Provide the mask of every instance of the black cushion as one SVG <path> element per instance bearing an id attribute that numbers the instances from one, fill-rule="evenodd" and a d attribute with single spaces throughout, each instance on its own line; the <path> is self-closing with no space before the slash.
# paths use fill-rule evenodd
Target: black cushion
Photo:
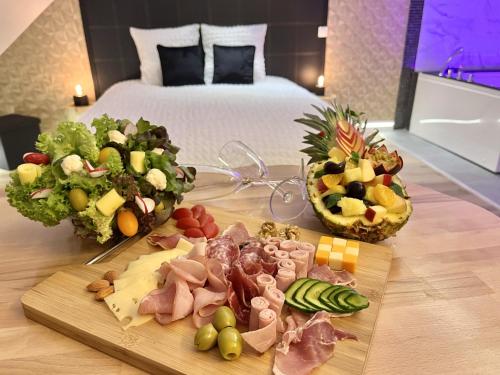
<path id="1" fill-rule="evenodd" d="M 253 84 L 254 57 L 255 53 L 255 46 L 250 45 L 246 46 L 226 46 L 214 45 L 214 70 L 213 83 L 249 84 Z"/>
<path id="2" fill-rule="evenodd" d="M 176 86 L 189 85 L 204 84 L 204 57 L 202 47 L 198 45 L 185 47 L 165 47 L 157 44 L 157 47 L 160 59 L 164 86 Z"/>

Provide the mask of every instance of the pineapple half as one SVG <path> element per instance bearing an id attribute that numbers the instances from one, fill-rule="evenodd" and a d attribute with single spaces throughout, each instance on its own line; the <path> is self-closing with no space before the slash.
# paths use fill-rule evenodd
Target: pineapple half
<path id="1" fill-rule="evenodd" d="M 307 177 L 306 183 L 310 201 L 317 216 L 322 222 L 333 234 L 343 237 L 372 243 L 380 241 L 392 236 L 406 224 L 413 210 L 412 205 L 401 180 L 396 176 L 392 175 L 392 181 L 399 186 L 399 190 L 406 203 L 406 211 L 398 213 L 387 212 L 381 220 L 371 222 L 364 215 L 348 216 L 343 216 L 342 212 L 334 213 L 326 207 L 318 186 L 319 175 L 328 160 L 339 163 L 345 161 L 347 165 L 357 159 L 365 158 L 372 161 L 373 167 L 378 166 L 378 161 L 370 158 L 375 149 L 385 152 L 385 148 L 377 147 L 384 139 L 375 141 L 378 130 L 365 137 L 366 122 L 361 119 L 363 114 L 358 114 L 348 108 L 344 109 L 334 102 L 330 107 L 324 108 L 315 107 L 322 116 L 314 114 L 305 114 L 305 117 L 295 121 L 315 129 L 315 133 L 308 131 L 304 142 L 310 146 L 302 150 L 311 157 L 309 164 L 311 164 Z M 402 160 L 397 153 L 387 154 L 387 158 L 394 156 L 394 163 L 401 163 L 402 168 Z M 401 168 L 394 168 L 388 171 L 379 169 L 376 174 L 396 172 Z M 344 153 L 345 160 L 338 154 Z M 345 190 L 345 185 L 338 191 Z"/>
<path id="2" fill-rule="evenodd" d="M 316 162 L 311 166 L 307 176 L 307 189 L 310 201 L 317 216 L 322 222 L 332 233 L 341 237 L 359 240 L 372 243 L 378 242 L 392 236 L 405 225 L 413 211 L 411 201 L 406 198 L 406 211 L 400 214 L 392 213 L 387 213 L 381 222 L 374 224 L 361 215 L 345 217 L 342 213 L 334 214 L 326 207 L 320 195 L 322 195 L 318 189 L 317 179 L 314 174 L 323 169 L 324 162 Z M 406 196 L 405 188 L 402 185 L 402 190 Z M 397 180 L 397 177 L 392 178 Z"/>

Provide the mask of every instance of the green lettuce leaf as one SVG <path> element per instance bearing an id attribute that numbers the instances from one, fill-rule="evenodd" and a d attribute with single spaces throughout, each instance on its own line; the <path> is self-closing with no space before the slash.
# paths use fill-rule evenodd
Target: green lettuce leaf
<path id="1" fill-rule="evenodd" d="M 83 158 L 93 162 L 97 161 L 99 154 L 99 148 L 97 147 L 95 137 L 87 128 L 84 124 L 72 122 L 61 122 L 58 126 L 56 130 L 53 134 L 47 133 L 40 134 L 36 146 L 38 150 L 49 155 L 52 160 L 57 160 L 70 154 L 78 154 Z"/>
<path id="2" fill-rule="evenodd" d="M 96 130 L 95 137 L 97 146 L 100 148 L 105 144 L 109 142 L 108 131 L 115 130 L 119 130 L 119 123 L 105 114 L 99 118 L 94 119 L 91 124 Z"/>
<path id="3" fill-rule="evenodd" d="M 105 166 L 109 169 L 111 176 L 115 176 L 121 174 L 124 170 L 123 164 L 121 159 L 120 154 L 115 153 L 111 153 L 106 162 L 105 161 Z"/>
<path id="4" fill-rule="evenodd" d="M 99 196 L 103 192 L 110 190 L 112 185 L 105 175 L 97 178 L 93 178 L 89 176 L 83 175 L 77 173 L 73 173 L 65 179 L 61 179 L 58 181 L 69 189 L 76 188 L 80 188 L 84 190 L 91 196 Z"/>
<path id="5" fill-rule="evenodd" d="M 78 223 L 86 228 L 88 232 L 92 232 L 97 235 L 97 240 L 99 243 L 103 243 L 110 239 L 113 235 L 113 229 L 112 227 L 114 216 L 105 216 L 101 213 L 100 213 L 96 207 L 97 198 L 93 198 L 89 200 L 87 209 L 83 211 L 77 212 Z"/>

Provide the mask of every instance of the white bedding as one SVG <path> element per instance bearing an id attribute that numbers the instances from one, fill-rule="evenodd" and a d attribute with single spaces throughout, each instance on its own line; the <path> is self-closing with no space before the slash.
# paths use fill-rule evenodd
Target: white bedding
<path id="1" fill-rule="evenodd" d="M 92 119 L 106 113 L 113 118 L 126 118 L 134 122 L 141 117 L 156 124 L 165 126 L 173 143 L 181 148 L 177 158 L 180 163 L 219 165 L 217 158 L 218 150 L 229 140 L 241 140 L 259 153 L 267 165 L 287 164 L 300 165 L 300 159 L 306 156 L 298 151 L 305 146 L 301 143 L 305 127 L 292 121 L 304 112 L 314 111 L 310 104 L 325 105 L 320 99 L 303 88 L 284 78 L 268 76 L 252 85 L 208 85 L 173 87 L 160 87 L 143 84 L 139 80 L 125 81 L 113 85 L 104 94 L 79 120 L 89 125 Z"/>

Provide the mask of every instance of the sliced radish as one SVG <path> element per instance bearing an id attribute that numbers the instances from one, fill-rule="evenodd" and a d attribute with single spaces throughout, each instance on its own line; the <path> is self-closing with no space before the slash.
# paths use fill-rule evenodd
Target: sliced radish
<path id="1" fill-rule="evenodd" d="M 96 168 L 88 173 L 93 178 L 97 178 L 102 176 L 106 174 L 109 170 L 106 168 L 99 167 L 101 168 Z"/>
<path id="2" fill-rule="evenodd" d="M 83 165 L 85 170 L 90 173 L 91 172 L 95 170 L 95 169 L 88 160 L 83 160 Z"/>
<path id="3" fill-rule="evenodd" d="M 32 192 L 30 195 L 31 199 L 41 199 L 46 198 L 49 196 L 53 189 L 49 188 L 45 188 Z"/>
<path id="4" fill-rule="evenodd" d="M 137 133 L 137 129 L 136 125 L 131 122 L 127 124 L 124 130 L 123 134 L 127 136 L 128 135 L 132 135 Z"/>
<path id="5" fill-rule="evenodd" d="M 145 197 L 144 198 L 137 195 L 135 196 L 135 201 L 138 206 L 143 213 L 147 214 L 151 213 L 154 209 L 156 205 L 153 199 Z"/>
<path id="6" fill-rule="evenodd" d="M 181 168 L 177 167 L 175 168 L 176 172 L 176 178 L 183 178 L 184 176 L 184 172 Z"/>

